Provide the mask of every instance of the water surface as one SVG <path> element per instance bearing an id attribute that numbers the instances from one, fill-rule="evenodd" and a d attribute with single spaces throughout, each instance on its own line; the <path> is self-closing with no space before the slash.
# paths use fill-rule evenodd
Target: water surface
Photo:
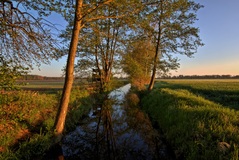
<path id="1" fill-rule="evenodd" d="M 92 109 L 87 118 L 83 120 L 76 130 L 65 136 L 62 142 L 62 148 L 65 159 L 140 159 L 144 160 L 147 159 L 173 159 L 168 152 L 166 145 L 162 143 L 159 133 L 155 130 L 154 130 L 148 117 L 137 108 L 128 107 L 124 102 L 124 98 L 131 86 L 129 84 L 111 92 L 101 105 L 97 106 L 94 110 Z"/>

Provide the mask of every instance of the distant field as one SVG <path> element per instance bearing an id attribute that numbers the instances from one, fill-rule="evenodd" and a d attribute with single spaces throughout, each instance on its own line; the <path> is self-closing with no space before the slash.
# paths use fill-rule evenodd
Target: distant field
<path id="1" fill-rule="evenodd" d="M 185 89 L 197 95 L 199 95 L 209 100 L 220 104 L 226 107 L 230 107 L 235 109 L 239 109 L 239 79 L 192 79 L 194 80 L 189 79 L 185 80 L 186 79 L 178 80 L 170 80 L 164 79 L 166 80 L 159 80 L 157 81 L 161 83 L 155 84 L 161 87 L 165 87 L 175 89 Z"/>
<path id="2" fill-rule="evenodd" d="M 57 81 L 51 80 L 31 80 L 27 81 L 23 81 L 18 83 L 23 83 L 25 84 L 19 87 L 25 90 L 29 90 L 42 92 L 47 93 L 45 92 L 50 93 L 54 93 L 62 89 L 64 84 L 64 81 L 62 80 L 55 80 Z"/>
<path id="3" fill-rule="evenodd" d="M 19 84 L 23 84 L 24 85 L 19 85 L 20 88 L 24 90 L 39 91 L 39 92 L 48 93 L 55 93 L 58 91 L 62 90 L 64 85 L 64 80 L 27 80 L 23 81 L 18 81 Z M 98 84 L 95 82 L 91 82 L 86 79 L 75 79 L 74 82 L 74 86 L 80 86 L 84 88 L 85 89 L 91 89 L 91 88 L 96 86 Z M 113 88 L 118 86 L 122 86 L 124 84 L 128 83 L 128 81 L 123 79 L 116 79 L 118 80 L 114 80 L 112 84 L 115 85 Z"/>
<path id="4" fill-rule="evenodd" d="M 54 80 L 31 80 L 27 81 L 23 81 L 21 82 L 26 84 L 21 87 L 24 88 L 42 88 L 40 87 L 49 88 L 62 88 L 64 83 L 64 81 L 62 80 L 52 81 Z"/>

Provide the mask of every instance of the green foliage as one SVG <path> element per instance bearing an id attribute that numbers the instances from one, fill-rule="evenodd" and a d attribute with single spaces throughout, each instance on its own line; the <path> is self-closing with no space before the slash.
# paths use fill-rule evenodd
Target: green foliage
<path id="1" fill-rule="evenodd" d="M 27 73 L 28 68 L 24 67 L 20 65 L 13 65 L 15 64 L 11 61 L 8 62 L 4 61 L 4 59 L 0 57 L 0 90 L 12 90 L 17 88 L 16 85 L 16 80 L 22 76 L 23 75 Z"/>
<path id="2" fill-rule="evenodd" d="M 152 44 L 146 42 L 141 40 L 142 41 L 137 41 L 131 44 L 129 44 L 127 52 L 123 57 L 122 64 L 124 72 L 128 74 L 131 82 L 133 86 L 139 89 L 139 90 L 144 89 L 146 83 L 147 84 L 149 82 L 151 69 L 153 60 L 153 51 L 152 53 L 153 48 Z"/>
<path id="3" fill-rule="evenodd" d="M 52 134 L 48 133 L 46 134 L 36 134 L 34 135 L 26 141 L 23 142 L 19 144 L 18 149 L 15 151 L 8 149 L 0 154 L 0 159 L 3 160 L 18 160 L 22 159 L 26 160 L 35 159 L 33 158 L 41 159 L 44 155 L 44 154 L 50 146 L 52 142 L 51 140 L 52 136 Z"/>
<path id="4" fill-rule="evenodd" d="M 174 83 L 170 84 L 163 82 L 157 84 L 157 88 L 155 89 L 149 94 L 142 99 L 143 109 L 147 111 L 154 121 L 159 124 L 164 133 L 165 136 L 168 141 L 173 147 L 177 156 L 180 156 L 186 159 L 238 159 L 239 144 L 239 130 L 238 125 L 239 112 L 237 111 L 208 100 L 203 97 L 193 93 L 189 90 L 172 88 Z M 222 143 L 231 145 L 228 147 L 221 148 Z"/>
<path id="5" fill-rule="evenodd" d="M 83 21 L 82 25 L 83 27 L 80 33 L 80 40 L 77 55 L 79 58 L 76 66 L 75 67 L 76 74 L 81 77 L 88 77 L 92 75 L 92 69 L 97 69 L 98 71 L 97 75 L 100 81 L 100 90 L 103 91 L 108 90 L 108 84 L 114 74 L 115 70 L 119 68 L 119 63 L 121 55 L 124 49 L 124 44 L 128 38 L 125 35 L 128 29 L 126 25 L 130 23 L 129 17 L 135 13 L 138 12 L 142 5 L 139 0 L 116 0 L 112 1 L 110 0 L 108 1 L 100 1 L 84 2 L 83 0 L 84 5 L 81 9 L 83 15 Z M 66 19 L 70 22 L 66 29 L 61 36 L 65 41 L 69 42 L 71 38 L 69 34 L 72 28 L 73 16 Z"/>
<path id="6" fill-rule="evenodd" d="M 146 30 L 146 34 L 153 35 L 158 34 L 153 39 L 154 44 L 158 44 L 159 49 L 163 56 L 169 56 L 173 53 L 178 53 L 190 56 L 197 51 L 197 47 L 203 45 L 200 38 L 198 34 L 200 30 L 193 25 L 196 22 L 197 18 L 196 12 L 203 6 L 196 2 L 191 0 L 176 0 L 178 1 L 170 0 L 162 0 L 157 2 L 156 1 L 157 6 L 153 3 L 147 6 L 145 10 L 144 15 L 142 18 L 147 17 L 142 21 L 146 21 L 142 27 Z"/>
<path id="7" fill-rule="evenodd" d="M 137 19 L 139 29 L 137 29 L 137 37 L 147 37 L 146 40 L 150 41 L 154 46 L 154 60 L 152 74 L 150 84 L 148 88 L 149 90 L 153 89 L 156 72 L 160 66 L 163 71 L 167 71 L 170 69 L 177 69 L 179 65 L 178 62 L 179 58 L 176 58 L 174 54 L 180 54 L 185 55 L 189 57 L 197 52 L 197 48 L 203 45 L 203 44 L 199 36 L 199 29 L 195 27 L 194 23 L 197 19 L 196 13 L 202 6 L 194 1 L 190 0 L 160 0 L 153 3 L 149 3 L 144 9 Z"/>
<path id="8" fill-rule="evenodd" d="M 133 93 L 128 93 L 126 97 L 127 103 L 127 105 L 134 107 L 138 106 L 138 105 L 140 101 L 140 100 L 137 94 Z"/>

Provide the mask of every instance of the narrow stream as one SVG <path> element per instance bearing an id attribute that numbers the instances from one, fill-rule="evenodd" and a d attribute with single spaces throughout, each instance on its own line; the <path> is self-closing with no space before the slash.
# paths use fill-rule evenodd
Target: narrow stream
<path id="1" fill-rule="evenodd" d="M 162 143 L 160 136 L 156 130 L 154 130 L 149 119 L 141 111 L 136 108 L 125 107 L 123 103 L 125 94 L 127 93 L 131 86 L 128 84 L 110 93 L 108 97 L 101 106 L 98 106 L 93 112 L 93 110 L 89 113 L 88 118 L 84 119 L 79 126 L 75 130 L 64 137 L 62 143 L 62 148 L 65 159 L 120 159 L 136 159 L 140 160 L 151 159 L 173 159 L 167 150 L 167 146 Z"/>

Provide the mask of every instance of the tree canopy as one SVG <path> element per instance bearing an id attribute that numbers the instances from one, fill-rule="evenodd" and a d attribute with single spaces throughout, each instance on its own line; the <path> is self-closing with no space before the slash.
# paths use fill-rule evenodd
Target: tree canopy
<path id="1" fill-rule="evenodd" d="M 129 19 L 129 15 L 139 12 L 142 7 L 139 1 L 118 1 L 116 0 L 99 7 L 93 12 L 92 12 L 87 15 L 84 15 L 83 26 L 79 36 L 79 40 L 77 53 L 78 61 L 76 67 L 76 71 L 83 72 L 92 72 L 92 69 L 98 70 L 99 78 L 101 86 L 100 89 L 105 91 L 108 82 L 111 80 L 113 68 L 115 69 L 120 59 L 120 55 L 123 51 L 125 40 L 126 42 L 127 22 Z M 61 36 L 66 40 L 64 41 L 69 41 L 69 33 L 72 27 L 72 19 L 69 18 L 69 24 L 65 32 Z M 94 4 L 89 4 L 84 4 L 83 13 L 88 13 L 87 10 L 91 9 L 87 7 L 94 7 Z M 85 7 L 87 9 L 85 12 Z"/>
<path id="2" fill-rule="evenodd" d="M 55 58 L 59 56 L 58 44 L 56 39 L 53 35 L 51 31 L 52 29 L 56 29 L 54 25 L 48 21 L 43 18 L 50 14 L 50 1 L 43 2 L 39 1 L 28 1 L 2 0 L 0 4 L 0 55 L 4 61 L 11 61 L 19 65 L 26 65 L 32 67 L 33 64 L 38 66 L 42 63 L 49 63 L 51 58 Z"/>
<path id="3" fill-rule="evenodd" d="M 161 57 L 168 58 L 169 61 L 173 59 L 175 63 L 175 58 L 173 58 L 173 54 L 182 54 L 190 57 L 192 55 L 196 52 L 198 47 L 203 45 L 199 36 L 199 28 L 195 27 L 194 23 L 197 19 L 196 12 L 203 6 L 191 0 L 161 0 L 157 1 L 154 1 L 148 4 L 139 19 L 145 22 L 140 23 L 144 34 L 151 38 L 152 42 L 155 46 L 155 51 L 154 66 L 152 70 L 152 74 L 150 83 L 148 89 L 151 90 L 153 88 L 156 71 L 157 66 Z"/>
<path id="4" fill-rule="evenodd" d="M 191 0 L 153 0 L 149 1 L 131 0 L 94 0 L 90 1 L 78 0 L 73 1 L 65 0 L 47 0 L 43 1 L 37 0 L 30 1 L 6 0 L 2 0 L 0 6 L 0 56 L 2 63 L 3 72 L 8 73 L 3 69 L 7 67 L 13 71 L 20 69 L 18 66 L 27 66 L 32 67 L 33 64 L 38 66 L 42 63 L 48 63 L 51 58 L 57 58 L 63 55 L 62 53 L 67 54 L 67 61 L 65 73 L 65 83 L 55 124 L 56 132 L 57 136 L 62 134 L 64 127 L 65 119 L 68 107 L 69 99 L 74 78 L 75 57 L 79 56 L 78 66 L 85 70 L 92 71 L 89 67 L 95 68 L 99 73 L 102 92 L 107 91 L 105 86 L 110 82 L 113 72 L 123 55 L 125 64 L 120 66 L 127 73 L 131 75 L 132 80 L 140 82 L 140 86 L 148 81 L 151 73 L 149 91 L 153 87 L 157 69 L 166 72 L 167 70 L 177 68 L 179 64 L 175 54 L 182 54 L 190 57 L 196 52 L 198 47 L 203 45 L 199 36 L 199 29 L 193 25 L 197 19 L 196 12 L 203 6 Z M 69 24 L 59 37 L 64 39 L 65 44 L 58 45 L 58 39 L 51 31 L 56 27 L 44 18 L 48 16 L 53 12 L 62 15 Z M 12 68 L 5 64 L 11 62 Z"/>
<path id="5" fill-rule="evenodd" d="M 191 57 L 196 52 L 198 47 L 203 45 L 199 36 L 199 29 L 194 24 L 197 19 L 196 13 L 202 6 L 194 1 L 188 0 L 167 1 L 165 0 L 141 1 L 103 1 L 97 5 L 97 3 L 85 3 L 82 8 L 83 19 L 82 24 L 82 30 L 79 36 L 79 42 L 77 52 L 78 61 L 76 67 L 79 72 L 92 72 L 92 69 L 98 69 L 99 73 L 100 79 L 103 80 L 102 85 L 109 80 L 112 75 L 112 71 L 117 65 L 123 54 L 127 54 L 127 49 L 132 42 L 140 40 L 146 43 L 151 43 L 155 54 L 151 64 L 151 79 L 149 89 L 152 89 L 155 77 L 157 73 L 165 73 L 173 69 L 177 69 L 179 66 L 179 60 L 175 54 L 182 54 Z M 70 11 L 74 8 L 69 8 L 65 17 L 69 24 L 66 30 L 61 36 L 67 41 L 69 41 L 69 33 L 72 28 L 72 16 Z"/>

